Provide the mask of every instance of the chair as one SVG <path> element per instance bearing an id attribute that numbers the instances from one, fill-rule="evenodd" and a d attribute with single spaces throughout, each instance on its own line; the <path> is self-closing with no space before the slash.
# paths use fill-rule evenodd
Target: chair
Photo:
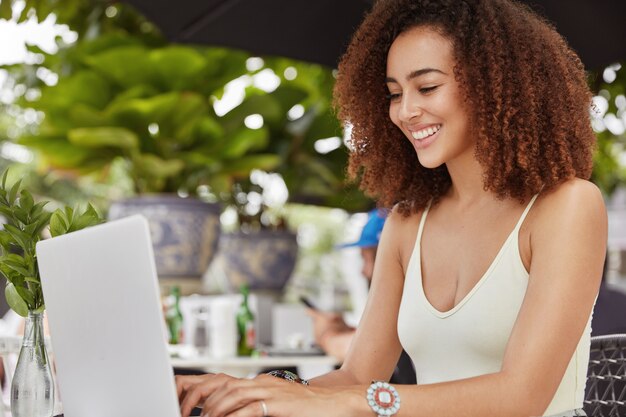
<path id="1" fill-rule="evenodd" d="M 626 334 L 617 334 L 615 335 L 597 336 L 591 338 L 591 347 L 586 388 L 585 392 L 584 409 L 589 417 L 626 417 Z"/>

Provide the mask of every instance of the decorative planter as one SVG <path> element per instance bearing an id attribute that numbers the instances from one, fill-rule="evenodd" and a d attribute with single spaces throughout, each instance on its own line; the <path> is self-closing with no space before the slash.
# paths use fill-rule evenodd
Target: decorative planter
<path id="1" fill-rule="evenodd" d="M 116 219 L 136 214 L 141 214 L 148 218 L 155 255 L 157 271 L 160 278 L 200 278 L 206 270 L 216 251 L 221 230 L 219 218 L 221 209 L 219 205 L 206 203 L 194 198 L 183 198 L 173 195 L 150 195 L 116 202 L 110 207 L 109 219 Z"/>
<path id="2" fill-rule="evenodd" d="M 231 285 L 237 290 L 243 283 L 248 283 L 251 290 L 257 290 L 282 291 L 294 269 L 297 257 L 298 249 L 296 234 L 289 231 L 275 231 L 263 230 L 258 232 L 248 233 L 239 232 L 233 233 L 225 233 L 221 236 L 219 254 L 224 270 Z"/>
<path id="3" fill-rule="evenodd" d="M 11 387 L 11 412 L 13 417 L 51 417 L 53 413 L 54 399 L 54 386 L 50 364 L 44 340 L 43 323 L 43 313 L 29 312 L 26 322 L 23 340 Z"/>

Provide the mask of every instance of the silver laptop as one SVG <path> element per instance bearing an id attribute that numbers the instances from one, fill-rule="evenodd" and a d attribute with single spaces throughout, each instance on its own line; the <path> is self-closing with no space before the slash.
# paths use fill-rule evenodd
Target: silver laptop
<path id="1" fill-rule="evenodd" d="M 137 215 L 39 242 L 36 247 L 49 323 L 53 350 L 56 363 L 57 379 L 65 417 L 180 417 L 173 372 L 170 364 L 155 265 L 147 221 L 141 216 Z"/>

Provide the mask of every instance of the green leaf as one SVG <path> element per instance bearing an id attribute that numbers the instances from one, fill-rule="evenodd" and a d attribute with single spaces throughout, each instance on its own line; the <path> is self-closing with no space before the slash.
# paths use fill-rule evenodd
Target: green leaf
<path id="1" fill-rule="evenodd" d="M 52 237 L 60 236 L 66 233 L 69 228 L 69 225 L 67 221 L 65 212 L 61 209 L 57 209 L 52 215 L 50 219 L 50 232 Z"/>
<path id="2" fill-rule="evenodd" d="M 238 131 L 231 137 L 225 139 L 225 146 L 221 153 L 224 158 L 230 158 L 234 159 L 242 156 L 249 151 L 260 149 L 267 145 L 269 138 L 269 131 L 266 127 L 254 130 L 245 128 Z"/>
<path id="3" fill-rule="evenodd" d="M 65 214 L 65 219 L 70 226 L 73 221 L 74 213 L 74 210 L 71 208 L 73 207 L 66 206 L 64 216 Z"/>
<path id="4" fill-rule="evenodd" d="M 38 237 L 41 233 L 48 223 L 50 219 L 51 213 L 45 211 L 35 222 L 30 224 L 24 229 L 25 233 L 26 233 L 34 239 Z"/>
<path id="5" fill-rule="evenodd" d="M 33 207 L 30 212 L 30 216 L 35 219 L 39 217 L 43 212 L 44 214 L 44 207 L 50 202 L 46 201 L 41 201 L 43 202 L 36 203 Z"/>
<path id="6" fill-rule="evenodd" d="M 152 154 L 144 154 L 142 155 L 137 155 L 134 159 L 135 167 L 138 174 L 158 179 L 172 177 L 179 174 L 184 168 L 184 162 L 177 159 L 166 160 Z"/>
<path id="7" fill-rule="evenodd" d="M 104 77 L 95 71 L 89 70 L 81 70 L 73 74 L 60 78 L 58 84 L 55 86 L 42 89 L 42 98 L 36 103 L 39 108 L 47 113 L 54 110 L 65 120 L 71 108 L 78 104 L 84 104 L 99 110 L 103 109 L 110 100 L 112 88 L 109 81 Z"/>
<path id="8" fill-rule="evenodd" d="M 40 281 L 38 279 L 31 277 L 24 277 L 24 280 L 31 283 L 38 285 L 41 285 Z"/>
<path id="9" fill-rule="evenodd" d="M 154 65 L 161 83 L 169 90 L 178 90 L 192 88 L 197 81 L 198 83 L 203 75 L 202 71 L 207 66 L 207 59 L 197 51 L 188 47 L 180 46 L 168 46 L 168 47 L 155 50 L 151 52 L 149 56 Z"/>
<path id="10" fill-rule="evenodd" d="M 35 304 L 35 297 L 32 291 L 25 287 L 17 285 L 18 286 L 14 286 L 15 289 L 20 296 L 26 303 L 26 304 L 30 306 Z"/>
<path id="11" fill-rule="evenodd" d="M 105 147 L 116 147 L 124 149 L 135 149 L 139 147 L 139 139 L 135 133 L 125 128 L 109 127 L 99 127 L 95 128 L 81 128 L 73 129 L 68 132 L 68 138 L 71 144 L 92 148 Z"/>
<path id="12" fill-rule="evenodd" d="M 8 200 L 9 204 L 12 205 L 14 204 L 20 187 L 21 185 L 21 180 L 18 180 L 12 187 L 9 193 Z"/>
<path id="13" fill-rule="evenodd" d="M 27 190 L 23 189 L 20 193 L 20 199 L 19 204 L 21 208 L 26 212 L 24 213 L 29 213 L 31 209 L 32 209 L 34 205 L 34 201 L 32 196 Z"/>
<path id="14" fill-rule="evenodd" d="M 75 217 L 73 222 L 69 230 L 71 232 L 83 229 L 87 227 L 93 226 L 98 224 L 102 222 L 102 220 L 91 204 L 89 204 L 85 212 Z"/>
<path id="15" fill-rule="evenodd" d="M 2 190 L 5 190 L 6 188 L 6 181 L 8 174 L 9 170 L 7 169 L 6 169 L 2 177 Z"/>
<path id="16" fill-rule="evenodd" d="M 223 174 L 225 173 L 239 177 L 246 177 L 252 170 L 257 169 L 265 171 L 273 171 L 280 165 L 281 161 L 280 156 L 272 154 L 256 154 L 239 158 L 231 163 L 228 164 L 219 172 Z"/>
<path id="17" fill-rule="evenodd" d="M 4 227 L 6 231 L 10 233 L 10 235 L 14 238 L 21 248 L 25 250 L 31 247 L 32 242 L 33 242 L 27 234 L 18 228 L 14 226 L 9 224 L 5 224 Z"/>
<path id="18" fill-rule="evenodd" d="M 139 46 L 124 46 L 104 51 L 96 55 L 90 55 L 85 58 L 85 62 L 95 71 L 99 72 L 119 85 L 126 88 L 142 84 L 152 84 L 154 79 L 155 69 L 153 63 L 149 58 L 149 52 L 146 48 Z"/>
<path id="19" fill-rule="evenodd" d="M 31 271 L 30 273 L 23 265 L 23 263 L 17 262 L 13 260 L 9 259 L 5 259 L 4 258 L 3 263 L 12 270 L 16 272 L 24 277 L 31 275 Z"/>
<path id="20" fill-rule="evenodd" d="M 6 250 L 4 251 L 9 251 L 10 247 L 10 245 L 14 244 L 15 241 L 13 237 L 7 231 L 1 230 L 0 233 L 0 246 L 1 246 Z"/>
<path id="21" fill-rule="evenodd" d="M 0 19 L 9 20 L 11 20 L 12 16 L 12 1 L 8 0 L 2 0 L 0 4 Z"/>
<path id="22" fill-rule="evenodd" d="M 5 296 L 8 304 L 15 312 L 21 316 L 26 317 L 28 314 L 28 306 L 21 296 L 20 296 L 15 287 L 12 283 L 8 283 L 5 289 Z"/>
<path id="23" fill-rule="evenodd" d="M 22 223 L 25 224 L 29 223 L 28 222 L 28 212 L 25 210 L 21 208 L 17 207 L 15 207 L 12 212 L 14 217 Z"/>
<path id="24" fill-rule="evenodd" d="M 78 103 L 69 109 L 68 115 L 73 127 L 79 128 L 82 127 L 92 127 L 105 126 L 111 124 L 107 117 L 99 111 L 86 104 Z"/>
<path id="25" fill-rule="evenodd" d="M 24 10 L 23 8 L 22 12 L 18 18 L 18 23 L 22 23 L 26 21 L 28 17 L 28 15 L 31 9 L 35 6 L 35 1 L 37 0 L 26 0 L 25 3 Z"/>

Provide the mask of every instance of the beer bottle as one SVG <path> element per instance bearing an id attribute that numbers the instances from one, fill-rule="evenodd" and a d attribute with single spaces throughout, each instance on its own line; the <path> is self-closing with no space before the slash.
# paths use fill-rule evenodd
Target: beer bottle
<path id="1" fill-rule="evenodd" d="M 251 356 L 256 347 L 256 331 L 255 327 L 254 316 L 248 305 L 249 288 L 247 284 L 241 285 L 241 293 L 243 297 L 243 300 L 238 310 L 237 315 L 238 339 L 238 356 Z"/>
<path id="2" fill-rule="evenodd" d="M 171 293 L 167 300 L 166 313 L 166 321 L 169 334 L 169 344 L 177 344 L 182 343 L 183 329 L 183 316 L 180 310 L 180 289 L 177 285 L 171 289 Z"/>

